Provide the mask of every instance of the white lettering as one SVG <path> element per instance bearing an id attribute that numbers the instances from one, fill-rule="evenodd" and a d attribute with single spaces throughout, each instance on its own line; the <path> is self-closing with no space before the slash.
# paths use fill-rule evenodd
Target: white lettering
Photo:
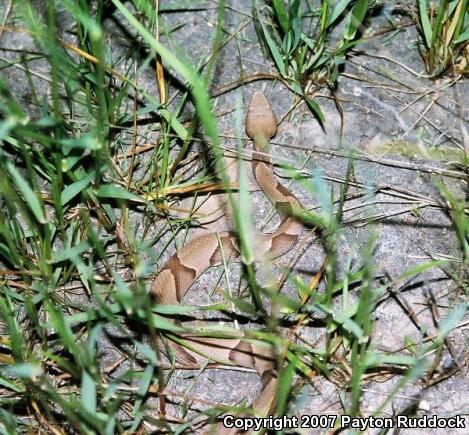
<path id="1" fill-rule="evenodd" d="M 233 422 L 234 420 L 234 416 L 230 415 L 226 415 L 223 419 L 223 425 L 227 428 L 233 428 L 234 426 Z"/>

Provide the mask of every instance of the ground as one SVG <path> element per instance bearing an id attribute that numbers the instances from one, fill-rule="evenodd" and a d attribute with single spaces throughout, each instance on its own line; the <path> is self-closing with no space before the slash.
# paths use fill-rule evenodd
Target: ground
<path id="1" fill-rule="evenodd" d="M 317 210 L 325 199 L 312 194 L 311 179 L 291 182 L 289 167 L 307 176 L 317 174 L 326 193 L 326 200 L 337 201 L 346 176 L 350 158 L 354 159 L 344 210 L 343 223 L 336 240 L 336 276 L 339 281 L 348 270 L 358 271 L 366 259 L 365 251 L 371 240 L 375 292 L 386 283 L 390 284 L 380 298 L 373 315 L 372 345 L 379 352 L 412 355 L 405 347 L 411 340 L 417 349 L 437 334 L 443 320 L 458 301 L 462 302 L 466 296 L 457 291 L 444 266 L 435 266 L 407 278 L 403 273 L 430 260 L 459 260 L 458 242 L 446 202 L 440 193 L 441 185 L 461 198 L 467 186 L 467 177 L 450 156 L 443 162 L 436 156 L 468 152 L 467 120 L 468 80 L 451 76 L 436 80 L 427 78 L 424 64 L 417 48 L 418 33 L 408 16 L 393 12 L 393 1 L 378 9 L 362 41 L 346 58 L 334 91 L 319 86 L 314 96 L 325 115 L 324 125 L 280 80 L 242 80 L 257 73 L 277 74 L 274 65 L 261 49 L 252 22 L 251 2 L 244 0 L 226 1 L 224 36 L 227 40 L 221 49 L 211 87 L 213 104 L 223 150 L 235 149 L 239 137 L 243 142 L 247 159 L 251 147 L 240 124 L 253 91 L 263 90 L 279 120 L 279 131 L 273 142 L 272 154 L 277 174 L 293 191 L 305 208 Z M 396 414 L 449 416 L 468 414 L 467 321 L 461 321 L 449 334 L 440 352 L 426 355 L 436 366 L 422 377 L 406 374 L 396 366 L 369 372 L 365 376 L 360 403 L 363 415 L 391 416 Z M 234 405 L 241 400 L 252 401 L 260 388 L 259 376 L 251 370 L 218 369 L 174 370 L 164 391 L 168 400 L 166 416 L 178 422 L 203 409 L 221 404 Z M 344 413 L 344 406 L 351 398 L 346 386 L 352 374 L 346 350 L 341 349 L 333 356 L 334 368 L 328 377 L 319 373 L 308 380 L 299 376 L 295 380 L 296 394 L 290 405 L 289 414 L 335 415 Z M 161 38 L 178 56 L 187 55 L 195 65 L 210 52 L 217 11 L 215 2 L 197 3 L 198 9 L 162 14 L 165 27 L 178 29 L 168 38 Z M 270 272 L 258 266 L 257 274 L 262 283 L 280 280 L 286 269 L 308 282 L 320 271 L 325 258 L 324 242 L 318 231 L 306 231 L 295 251 L 275 261 Z M 99 335 L 100 368 L 112 378 L 116 378 L 133 364 L 115 343 L 122 332 L 109 325 Z M 222 268 L 208 270 L 192 287 L 184 301 L 188 304 L 203 305 L 222 299 L 221 289 L 228 290 Z M 258 230 L 269 232 L 279 223 L 272 207 L 250 176 L 253 218 Z M 313 314 L 311 323 L 299 329 L 296 339 L 322 350 L 326 335 L 323 314 Z M 174 243 L 160 256 L 165 240 L 171 240 L 170 234 L 166 234 L 141 257 L 148 264 L 147 288 L 157 270 L 175 251 Z M 118 12 L 105 22 L 111 38 L 110 51 L 120 53 L 130 50 L 122 29 L 128 26 Z M 3 61 L 18 57 L 12 50 L 31 46 L 32 40 L 24 33 L 5 31 L 2 36 Z M 30 97 L 23 70 L 8 68 L 4 74 L 13 94 L 28 102 Z M 29 66 L 38 73 L 34 78 L 40 93 L 48 94 L 47 69 L 41 59 Z M 239 264 L 230 264 L 229 285 L 234 293 L 245 289 Z M 201 232 L 230 227 L 230 218 L 225 216 L 205 227 L 188 233 L 189 238 Z M 139 79 L 151 95 L 157 94 L 152 69 L 146 69 Z M 152 123 L 138 126 L 141 145 L 155 138 L 155 127 Z M 151 224 L 150 234 L 159 234 L 166 221 L 155 219 Z M 297 298 L 295 287 L 290 280 L 282 288 L 282 292 Z M 359 299 L 358 286 L 351 285 L 349 297 L 351 303 Z M 131 134 L 122 135 L 123 151 L 130 148 Z M 443 430 L 432 429 L 431 433 L 464 433 L 468 430 Z M 134 212 L 131 223 L 141 225 L 141 213 Z M 401 433 L 430 433 L 428 429 L 407 429 Z M 302 433 L 327 433 L 326 429 L 304 429 Z M 149 432 L 156 427 L 147 420 L 142 429 Z M 195 144 L 190 155 L 197 156 L 203 148 Z M 192 200 L 186 199 L 178 207 L 189 208 Z M 77 300 L 88 303 L 88 298 L 78 293 Z M 334 301 L 340 307 L 344 301 L 340 294 Z M 157 406 L 156 399 L 149 399 L 147 407 Z M 396 30 L 385 31 L 391 21 Z M 179 246 L 183 245 L 185 234 L 180 234 Z M 316 291 L 325 291 L 323 280 Z M 289 332 L 286 327 L 279 330 L 285 335 Z M 406 385 L 394 391 L 401 381 Z"/>

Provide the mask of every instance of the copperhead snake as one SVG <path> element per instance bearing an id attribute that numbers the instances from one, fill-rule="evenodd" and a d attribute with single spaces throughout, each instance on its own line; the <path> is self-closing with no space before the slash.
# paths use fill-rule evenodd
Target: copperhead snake
<path id="1" fill-rule="evenodd" d="M 259 260 L 271 260 L 283 255 L 295 246 L 303 230 L 303 224 L 292 216 L 292 211 L 302 206 L 290 191 L 278 181 L 273 172 L 272 165 L 268 156 L 269 142 L 277 133 L 277 121 L 274 113 L 264 94 L 258 91 L 254 93 L 248 109 L 245 125 L 246 133 L 253 143 L 252 170 L 259 186 L 272 203 L 282 218 L 280 225 L 273 233 L 256 235 L 255 250 Z M 257 415 L 267 415 L 273 406 L 277 387 L 274 352 L 270 346 L 243 340 L 244 334 L 240 333 L 238 337 L 230 338 L 207 338 L 181 333 L 181 337 L 190 346 L 191 350 L 172 341 L 170 345 L 177 360 L 181 363 L 198 366 L 209 358 L 213 361 L 256 369 L 261 379 L 263 387 L 251 406 Z M 189 242 L 166 262 L 152 284 L 150 292 L 158 304 L 178 305 L 195 280 L 208 268 L 222 263 L 223 257 L 230 261 L 240 261 L 239 243 L 235 233 L 223 232 L 218 234 L 213 233 L 196 238 Z M 226 429 L 219 422 L 213 433 L 226 435 L 236 433 L 236 430 Z"/>

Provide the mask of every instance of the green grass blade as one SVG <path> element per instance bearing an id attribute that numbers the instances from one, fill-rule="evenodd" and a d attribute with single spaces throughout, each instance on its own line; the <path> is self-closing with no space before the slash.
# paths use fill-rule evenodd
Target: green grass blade
<path id="1" fill-rule="evenodd" d="M 433 34 L 432 27 L 428 16 L 427 9 L 427 0 L 418 0 L 419 10 L 419 14 L 426 45 L 428 49 L 432 46 Z"/>
<path id="2" fill-rule="evenodd" d="M 46 219 L 43 207 L 40 200 L 38 196 L 31 188 L 24 178 L 10 161 L 6 162 L 6 167 L 8 171 L 12 177 L 15 183 L 22 195 L 29 208 L 38 222 L 42 224 L 46 224 Z"/>
<path id="3" fill-rule="evenodd" d="M 343 13 L 353 0 L 340 0 L 335 6 L 327 22 L 326 28 L 327 26 L 327 28 L 333 25 L 336 21 Z"/>
<path id="4" fill-rule="evenodd" d="M 137 398 L 134 404 L 133 409 L 133 413 L 134 418 L 133 423 L 130 429 L 129 428 L 129 433 L 135 433 L 141 422 L 144 416 L 142 408 L 149 386 L 150 387 L 153 376 L 154 366 L 150 364 L 148 364 L 145 369 L 140 380 L 139 384 L 139 388 L 137 392 Z"/>
<path id="5" fill-rule="evenodd" d="M 146 201 L 139 196 L 130 192 L 124 188 L 119 186 L 107 184 L 101 186 L 96 193 L 98 197 L 103 198 L 109 198 L 125 200 L 133 201 L 139 203 L 146 203 Z"/>
<path id="6" fill-rule="evenodd" d="M 284 32 L 287 33 L 291 25 L 287 11 L 286 11 L 284 6 L 282 0 L 273 0 L 273 7 L 276 14 L 276 16 Z"/>
<path id="7" fill-rule="evenodd" d="M 261 27 L 263 36 L 269 48 L 271 54 L 278 69 L 280 73 L 283 77 L 287 77 L 287 72 L 283 58 L 277 45 L 271 36 L 262 19 L 259 19 L 259 23 Z M 259 10 L 257 10 L 258 15 L 260 16 Z"/>
<path id="8" fill-rule="evenodd" d="M 462 303 L 452 310 L 439 325 L 438 338 L 441 343 L 448 335 L 457 325 L 463 318 L 468 311 L 468 304 Z"/>
<path id="9" fill-rule="evenodd" d="M 308 106 L 312 112 L 315 117 L 317 118 L 321 125 L 322 126 L 324 126 L 325 120 L 325 116 L 319 104 L 309 97 L 305 95 L 303 96 Z"/>
<path id="10" fill-rule="evenodd" d="M 91 415 L 95 415 L 97 408 L 97 393 L 95 381 L 85 368 L 82 373 L 81 389 L 81 393 L 80 402 L 83 409 Z"/>
<path id="11" fill-rule="evenodd" d="M 86 251 L 90 249 L 91 245 L 90 241 L 86 240 L 79 243 L 70 248 L 66 248 L 54 253 L 50 261 L 51 264 L 61 263 L 62 262 L 73 259 L 74 257 L 78 257 Z"/>
<path id="12" fill-rule="evenodd" d="M 61 198 L 61 205 L 64 206 L 88 187 L 91 182 L 95 177 L 95 173 L 91 172 L 80 180 L 73 183 L 67 186 L 62 190 L 60 200 Z"/>
<path id="13" fill-rule="evenodd" d="M 279 374 L 278 378 L 277 403 L 277 408 L 276 410 L 278 415 L 284 415 L 288 400 L 288 397 L 290 393 L 294 374 L 295 370 L 295 364 L 292 362 L 287 362 Z"/>
<path id="14" fill-rule="evenodd" d="M 350 19 L 346 30 L 344 36 L 345 40 L 353 40 L 355 37 L 358 30 L 362 24 L 367 12 L 368 8 L 368 0 L 358 0 L 351 10 L 350 15 Z"/>
<path id="15" fill-rule="evenodd" d="M 447 12 L 448 0 L 441 0 L 439 4 L 437 15 L 436 15 L 433 28 L 434 29 L 431 42 L 433 49 L 437 45 L 442 41 L 442 28 L 444 24 L 446 12 Z"/>
<path id="16" fill-rule="evenodd" d="M 460 34 L 458 38 L 453 41 L 455 45 L 456 44 L 461 44 L 469 40 L 469 29 Z"/>

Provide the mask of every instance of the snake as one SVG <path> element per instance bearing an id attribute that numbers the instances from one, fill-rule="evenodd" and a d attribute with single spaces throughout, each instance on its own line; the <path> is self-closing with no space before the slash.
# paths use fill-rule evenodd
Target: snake
<path id="1" fill-rule="evenodd" d="M 296 244 L 304 228 L 302 223 L 294 217 L 294 210 L 301 208 L 301 204 L 288 188 L 281 184 L 275 175 L 269 154 L 270 148 L 270 140 L 277 134 L 278 122 L 271 106 L 262 91 L 256 91 L 252 96 L 247 112 L 245 123 L 246 133 L 253 143 L 252 162 L 252 172 L 260 188 L 273 205 L 282 220 L 275 230 L 268 234 L 262 233 L 255 236 L 255 245 L 256 260 L 273 260 L 290 251 Z M 267 415 L 274 407 L 278 380 L 277 379 L 275 351 L 271 345 L 246 339 L 245 332 L 240 332 L 233 337 L 225 338 L 203 337 L 188 333 L 181 334 L 185 347 L 171 340 L 169 347 L 178 362 L 196 367 L 209 361 L 254 369 L 259 375 L 262 385 L 260 391 L 251 406 L 256 415 Z M 241 261 L 241 256 L 239 240 L 235 233 L 229 231 L 202 235 L 188 242 L 162 266 L 152 284 L 150 293 L 157 304 L 179 305 L 194 282 L 210 267 L 220 265 L 225 261 Z M 214 433 L 225 435 L 239 433 L 235 430 L 224 428 L 219 422 Z"/>

